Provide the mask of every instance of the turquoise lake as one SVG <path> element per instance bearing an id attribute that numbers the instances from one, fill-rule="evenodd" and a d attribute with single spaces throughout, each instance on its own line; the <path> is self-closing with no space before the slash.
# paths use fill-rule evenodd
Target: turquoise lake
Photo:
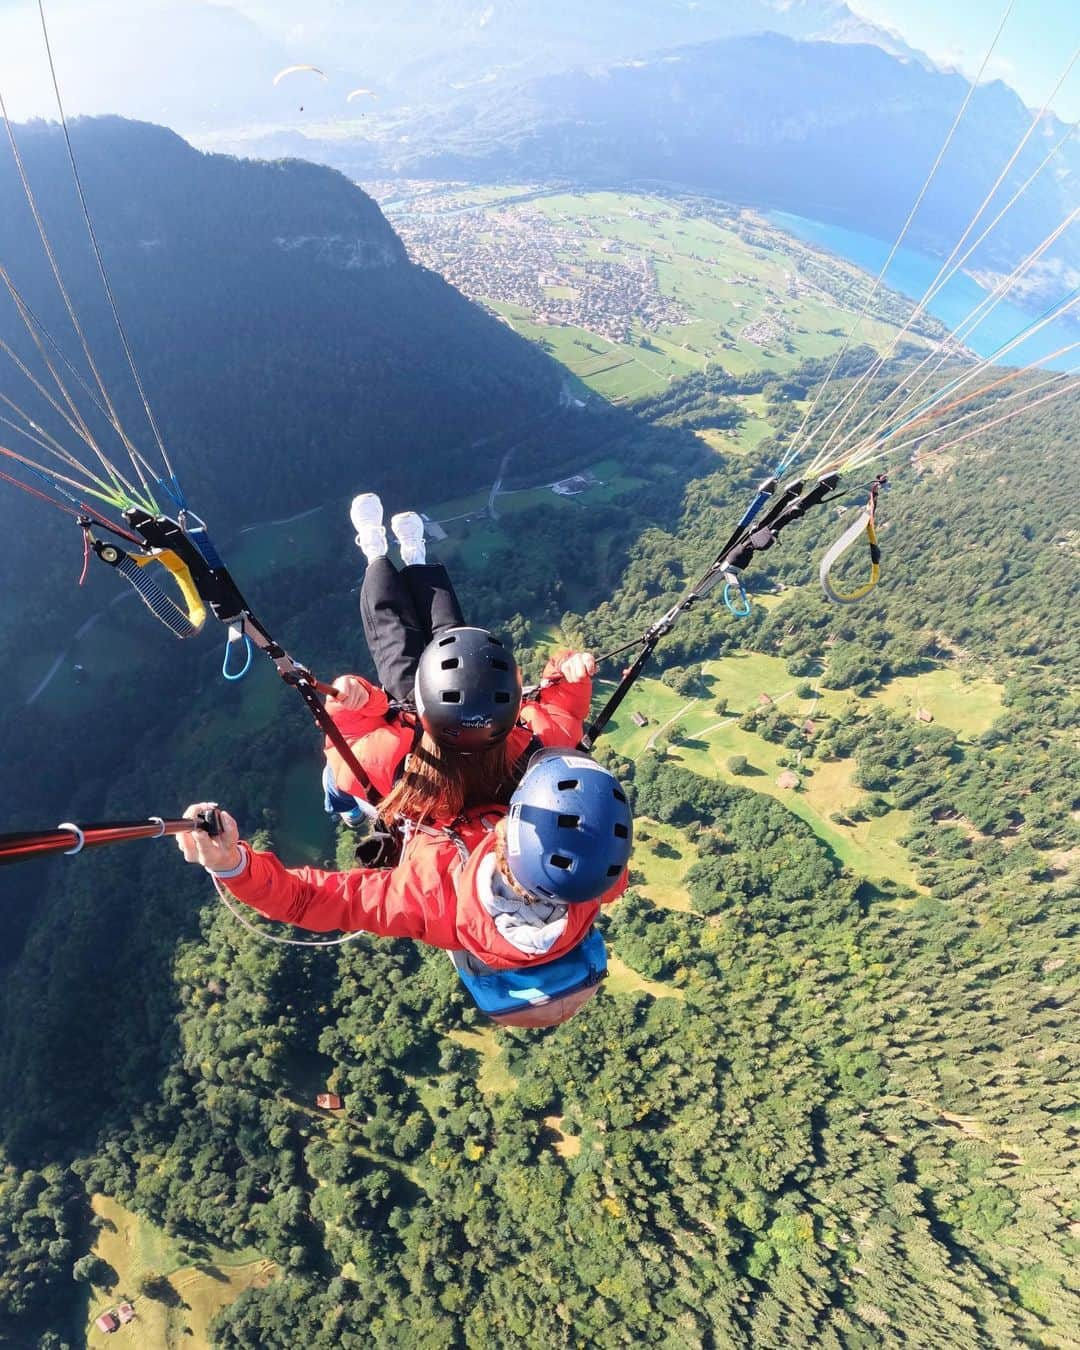
<path id="1" fill-rule="evenodd" d="M 771 211 L 766 214 L 772 223 L 808 243 L 820 246 L 876 276 L 888 257 L 891 244 L 872 236 L 785 212 Z M 1003 299 L 963 340 L 982 357 L 991 356 L 1045 311 L 1022 308 Z M 919 300 L 936 277 L 943 260 L 900 247 L 890 265 L 884 284 L 912 299 Z M 948 281 L 928 307 L 929 312 L 954 330 L 986 296 L 988 292 L 967 274 L 959 273 Z M 1003 364 L 1023 365 L 1080 340 L 1080 326 L 1074 309 L 1069 316 L 1055 320 L 1001 358 Z M 1080 350 L 1074 350 L 1045 364 L 1047 369 L 1071 370 L 1080 359 Z"/>

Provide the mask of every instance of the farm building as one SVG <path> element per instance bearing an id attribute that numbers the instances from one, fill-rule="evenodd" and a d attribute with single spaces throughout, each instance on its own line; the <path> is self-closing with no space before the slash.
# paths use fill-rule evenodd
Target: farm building
<path id="1" fill-rule="evenodd" d="M 315 1100 L 317 1107 L 327 1110 L 338 1110 L 342 1108 L 342 1097 L 336 1093 L 324 1092 L 317 1095 Z"/>
<path id="2" fill-rule="evenodd" d="M 121 1324 L 129 1324 L 136 1316 L 134 1308 L 131 1304 L 127 1302 L 120 1303 L 115 1311 Z"/>
<path id="3" fill-rule="evenodd" d="M 815 724 L 812 719 L 807 719 L 803 724 L 802 729 L 804 736 L 811 737 L 815 734 L 816 730 Z"/>
<path id="4" fill-rule="evenodd" d="M 101 1314 L 96 1320 L 95 1323 L 96 1328 L 105 1333 L 112 1333 L 119 1329 L 121 1324 L 118 1318 L 112 1311 Z"/>
<path id="5" fill-rule="evenodd" d="M 758 704 L 761 706 L 771 706 L 773 702 L 772 698 L 767 693 L 763 692 L 759 695 Z"/>
<path id="6" fill-rule="evenodd" d="M 784 770 L 778 777 L 776 781 L 778 787 L 785 789 L 794 789 L 799 786 L 800 780 L 797 774 L 790 770 Z"/>
<path id="7" fill-rule="evenodd" d="M 934 719 L 933 715 L 929 710 L 924 707 L 918 707 L 916 715 L 919 721 L 926 723 L 932 723 Z"/>
<path id="8" fill-rule="evenodd" d="M 632 714 L 632 720 L 636 726 L 641 727 L 648 725 L 649 718 L 639 711 L 634 711 Z"/>

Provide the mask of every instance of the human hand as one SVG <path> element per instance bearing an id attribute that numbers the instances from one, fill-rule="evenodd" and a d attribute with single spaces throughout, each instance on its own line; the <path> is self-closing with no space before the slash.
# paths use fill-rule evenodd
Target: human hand
<path id="1" fill-rule="evenodd" d="M 203 802 L 190 805 L 183 813 L 184 819 L 194 819 L 202 812 L 216 812 L 220 823 L 220 832 L 213 837 L 203 829 L 196 829 L 191 832 L 175 836 L 185 861 L 206 867 L 213 871 L 228 871 L 240 865 L 243 856 L 239 847 L 239 829 L 234 818 L 214 803 Z"/>
<path id="2" fill-rule="evenodd" d="M 560 664 L 560 671 L 564 679 L 570 683 L 578 683 L 592 677 L 596 671 L 596 662 L 594 656 L 588 652 L 571 652 Z"/>
<path id="3" fill-rule="evenodd" d="M 368 702 L 370 695 L 366 685 L 359 677 L 352 675 L 344 675 L 336 678 L 333 683 L 335 694 L 327 698 L 326 705 L 328 711 L 332 713 L 340 711 L 358 711 Z"/>

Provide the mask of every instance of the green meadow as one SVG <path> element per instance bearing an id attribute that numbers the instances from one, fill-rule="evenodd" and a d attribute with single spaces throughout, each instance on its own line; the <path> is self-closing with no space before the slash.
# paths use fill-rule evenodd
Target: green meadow
<path id="1" fill-rule="evenodd" d="M 859 876 L 873 882 L 891 880 L 918 890 L 912 866 L 900 841 L 909 830 L 910 812 L 895 809 L 863 821 L 841 822 L 866 793 L 855 782 L 855 762 L 850 759 L 820 760 L 775 744 L 737 725 L 742 714 L 760 705 L 763 696 L 795 719 L 822 719 L 846 706 L 869 706 L 876 701 L 898 713 L 916 715 L 917 707 L 926 707 L 941 724 L 956 732 L 962 741 L 983 732 L 1000 712 L 1002 688 L 985 678 L 970 678 L 963 667 L 941 666 L 917 676 L 900 677 L 865 699 L 821 685 L 809 699 L 796 696 L 796 681 L 779 658 L 753 653 L 739 653 L 704 665 L 712 686 L 710 698 L 686 699 L 657 679 L 640 679 L 610 726 L 610 743 L 632 759 L 653 748 L 690 770 L 773 796 L 808 823 L 839 860 Z M 670 904 L 690 863 L 684 860 L 690 845 L 669 827 L 661 837 L 679 856 L 658 856 L 652 840 L 635 852 L 635 867 L 647 877 L 643 892 L 659 904 Z M 781 787 L 777 780 L 789 768 L 800 778 L 798 788 Z M 735 774 L 729 764 L 737 755 L 746 760 L 746 768 Z M 728 709 L 720 715 L 715 705 L 720 696 L 728 700 Z M 634 723 L 635 712 L 648 720 L 644 728 Z M 658 828 L 650 822 L 645 829 L 655 834 Z"/>
<path id="2" fill-rule="evenodd" d="M 277 1265 L 254 1251 L 229 1252 L 203 1245 L 197 1259 L 147 1218 L 134 1214 L 116 1201 L 101 1194 L 93 1196 L 92 1207 L 101 1224 L 93 1251 L 115 1271 L 118 1282 L 109 1289 L 91 1288 L 88 1301 L 85 1345 L 93 1350 L 106 1346 L 144 1350 L 173 1350 L 177 1347 L 206 1350 L 211 1346 L 210 1324 L 220 1310 L 234 1302 L 246 1288 L 268 1284 L 277 1274 Z M 137 1318 L 110 1335 L 93 1325 L 100 1314 L 114 1309 L 120 1301 L 131 1301 Z M 141 1293 L 144 1280 L 161 1282 L 149 1294 Z"/>

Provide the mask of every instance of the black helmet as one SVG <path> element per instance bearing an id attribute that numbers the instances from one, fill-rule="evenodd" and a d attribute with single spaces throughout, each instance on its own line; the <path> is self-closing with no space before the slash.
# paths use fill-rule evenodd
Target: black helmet
<path id="1" fill-rule="evenodd" d="M 417 711 L 425 731 L 442 744 L 464 753 L 482 751 L 504 739 L 516 724 L 521 702 L 522 678 L 514 658 L 501 641 L 483 628 L 461 627 L 443 631 L 424 649 L 417 667 L 414 692 Z"/>

